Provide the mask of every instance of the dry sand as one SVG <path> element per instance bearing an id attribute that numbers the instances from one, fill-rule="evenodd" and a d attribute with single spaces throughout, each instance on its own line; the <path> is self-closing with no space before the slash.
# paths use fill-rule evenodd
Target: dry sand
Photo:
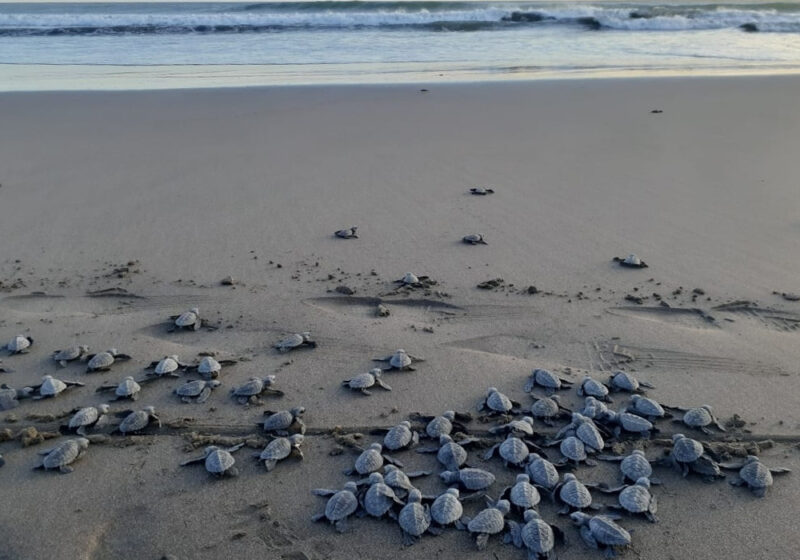
<path id="1" fill-rule="evenodd" d="M 11 386 L 30 384 L 47 372 L 87 384 L 55 400 L 32 402 L 0 414 L 0 428 L 54 427 L 58 422 L 27 419 L 104 401 L 93 388 L 141 372 L 148 362 L 174 352 L 191 361 L 203 350 L 246 360 L 223 373 L 223 384 L 205 405 L 183 405 L 170 393 L 178 379 L 148 385 L 136 406 L 154 405 L 171 426 L 155 436 L 119 438 L 93 446 L 70 475 L 32 471 L 40 445 L 22 449 L 17 441 L 0 444 L 6 463 L 0 472 L 0 558 L 158 558 L 169 553 L 181 558 L 524 558 L 523 553 L 493 539 L 486 553 L 477 553 L 465 533 L 451 532 L 404 549 L 396 526 L 358 519 L 346 537 L 308 519 L 325 505 L 310 489 L 341 486 L 355 454 L 328 455 L 337 443 L 324 432 L 334 426 L 392 426 L 414 411 L 472 410 L 489 384 L 528 404 L 523 382 L 533 367 L 547 367 L 578 380 L 585 369 L 602 378 L 613 368 L 624 367 L 657 386 L 650 396 L 673 404 L 711 404 L 723 420 L 738 413 L 748 424 L 731 435 L 746 440 L 774 439 L 763 460 L 793 469 L 763 501 L 738 488 L 660 473 L 666 484 L 658 489 L 661 524 L 624 520 L 634 530 L 633 558 L 795 558 L 800 545 L 794 517 L 800 512 L 800 399 L 798 361 L 800 305 L 772 292 L 800 291 L 799 77 L 609 80 L 438 86 L 423 94 L 419 86 L 306 88 L 119 93 L 29 93 L 0 95 L 0 241 L 0 339 L 24 332 L 36 339 L 32 353 L 3 359 L 14 372 L 0 375 Z M 269 474 L 243 450 L 237 456 L 241 477 L 215 482 L 200 467 L 182 468 L 188 432 L 254 434 L 263 409 L 300 405 L 307 407 L 306 461 L 285 463 Z M 370 359 L 400 347 L 426 358 L 416 373 L 386 374 L 394 390 L 363 397 L 342 390 L 340 380 L 374 366 Z M 109 373 L 87 375 L 78 364 L 61 371 L 48 359 L 51 351 L 78 341 L 98 351 L 113 346 L 135 358 Z M 274 373 L 287 396 L 247 408 L 233 403 L 227 390 L 252 375 Z M 196 304 L 220 330 L 167 334 L 165 318 Z M 383 296 L 406 271 L 430 275 L 439 282 L 431 292 Z M 310 329 L 321 346 L 286 356 L 269 349 L 282 335 Z M 570 527 L 561 558 L 597 558 Z M 610 259 L 636 251 L 651 267 L 625 271 Z M 410 452 L 398 456 L 413 467 L 434 467 L 434 458 Z M 469 232 L 484 233 L 490 245 L 470 247 L 458 241 Z M 119 287 L 137 296 L 87 297 L 88 291 Z M 358 240 L 334 239 L 333 230 L 358 224 Z M 609 478 L 613 465 L 580 471 L 589 480 Z M 484 198 L 465 194 L 475 185 L 491 185 L 498 193 Z M 387 319 L 373 316 L 379 296 L 393 312 Z M 503 277 L 499 290 L 479 290 L 477 283 Z M 428 493 L 442 489 L 434 476 L 419 483 Z M 356 289 L 355 297 L 333 292 L 340 283 Z M 233 288 L 219 285 L 228 274 L 241 282 Z M 550 505 L 542 505 L 546 518 L 556 520 Z"/>

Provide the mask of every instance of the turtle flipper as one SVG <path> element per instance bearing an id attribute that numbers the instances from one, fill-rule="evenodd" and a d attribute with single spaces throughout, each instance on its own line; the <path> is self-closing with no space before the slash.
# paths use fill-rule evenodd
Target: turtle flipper
<path id="1" fill-rule="evenodd" d="M 61 465 L 63 466 L 59 467 L 59 471 L 63 474 L 69 474 L 73 472 L 74 470 L 71 466 L 67 465 Z"/>
<path id="2" fill-rule="evenodd" d="M 486 533 L 479 533 L 476 537 L 476 546 L 479 551 L 483 551 L 487 547 L 489 535 Z"/>

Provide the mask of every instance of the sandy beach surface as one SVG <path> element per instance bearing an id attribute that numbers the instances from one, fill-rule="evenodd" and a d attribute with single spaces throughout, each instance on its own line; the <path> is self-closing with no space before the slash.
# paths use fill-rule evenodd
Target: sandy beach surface
<path id="1" fill-rule="evenodd" d="M 73 408 L 107 402 L 95 389 L 129 375 L 141 378 L 148 363 L 174 353 L 193 363 L 203 351 L 240 362 L 223 370 L 222 384 L 205 404 L 183 404 L 170 392 L 184 380 L 159 380 L 145 386 L 139 401 L 111 403 L 115 411 L 154 405 L 165 427 L 142 435 L 97 441 L 69 475 L 31 470 L 49 441 L 23 448 L 18 438 L 0 444 L 6 463 L 0 471 L 0 559 L 218 558 L 323 559 L 370 558 L 525 558 L 495 536 L 481 553 L 465 533 L 451 530 L 407 548 L 393 523 L 356 518 L 345 535 L 309 520 L 326 505 L 311 488 L 340 488 L 357 454 L 332 436 L 334 426 L 363 434 L 362 445 L 382 439 L 369 429 L 397 424 L 412 412 L 438 414 L 448 409 L 472 412 L 489 385 L 530 406 L 522 387 L 533 367 L 548 368 L 574 381 L 624 368 L 656 386 L 648 396 L 676 406 L 712 405 L 721 422 L 742 418 L 725 433 L 691 435 L 735 454 L 757 446 L 766 465 L 792 468 L 762 500 L 721 480 L 712 484 L 659 468 L 659 524 L 627 518 L 620 522 L 634 532 L 630 558 L 796 558 L 800 543 L 795 520 L 800 508 L 800 353 L 800 303 L 780 295 L 800 292 L 800 114 L 797 110 L 798 76 L 545 81 L 530 83 L 423 85 L 94 93 L 20 93 L 0 95 L 0 343 L 20 333 L 36 341 L 27 355 L 3 356 L 1 381 L 15 387 L 36 383 L 44 373 L 86 383 L 52 400 L 28 401 L 0 414 L 4 439 L 30 426 L 52 433 Z M 265 409 L 278 410 L 306 406 L 305 461 L 288 460 L 269 473 L 250 455 L 267 441 L 257 425 Z M 393 390 L 366 397 L 343 389 L 340 381 L 375 366 L 371 359 L 399 348 L 426 359 L 413 372 L 384 374 Z M 181 468 L 179 463 L 203 450 L 198 434 L 246 438 L 250 446 L 235 454 L 240 477 L 216 481 L 199 466 Z M 113 347 L 134 357 L 106 373 L 87 374 L 80 363 L 58 368 L 49 353 L 74 343 L 89 344 L 94 352 Z M 230 399 L 229 390 L 254 375 L 274 374 L 285 396 L 243 406 Z M 565 529 L 569 543 L 558 550 L 560 558 L 600 558 L 545 498 L 541 514 Z M 434 457 L 407 451 L 395 455 L 409 468 L 435 471 L 418 483 L 427 494 L 443 491 Z M 168 317 L 195 306 L 216 330 L 167 333 Z M 284 355 L 270 348 L 284 335 L 309 330 L 320 346 Z M 516 475 L 495 459 L 484 463 L 477 449 L 469 463 L 498 473 L 493 498 Z M 428 290 L 398 290 L 393 281 L 410 271 L 438 282 Z M 669 449 L 659 442 L 682 428 L 666 420 L 646 451 L 652 459 Z M 617 481 L 614 463 L 579 469 L 581 479 Z M 641 270 L 622 269 L 610 260 L 635 251 L 651 266 Z M 359 225 L 359 239 L 336 239 L 333 230 Z M 468 233 L 484 234 L 489 245 L 467 246 L 459 240 Z M 562 393 L 565 405 L 575 409 L 582 402 L 574 390 Z M 470 186 L 493 186 L 492 196 L 469 196 Z M 379 301 L 392 311 L 389 317 L 374 316 Z M 491 290 L 476 287 L 491 279 L 503 279 Z M 474 421 L 470 427 L 483 432 L 491 425 Z M 615 394 L 615 408 L 628 400 Z"/>

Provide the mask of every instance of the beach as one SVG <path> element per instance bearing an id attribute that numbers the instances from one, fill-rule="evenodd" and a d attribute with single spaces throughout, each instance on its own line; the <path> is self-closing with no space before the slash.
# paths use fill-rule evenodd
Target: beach
<path id="1" fill-rule="evenodd" d="M 179 558 L 524 558 L 524 553 L 493 537 L 486 552 L 477 552 L 467 534 L 451 530 L 407 548 L 395 523 L 356 518 L 345 535 L 309 520 L 326 505 L 311 489 L 341 488 L 357 454 L 333 437 L 334 426 L 364 434 L 363 442 L 381 441 L 369 429 L 393 426 L 415 412 L 434 415 L 450 409 L 472 413 L 490 385 L 529 407 L 523 387 L 533 368 L 546 368 L 578 383 L 586 373 L 603 380 L 621 368 L 656 386 L 647 396 L 682 406 L 710 405 L 723 423 L 739 416 L 727 433 L 690 436 L 758 451 L 765 464 L 790 468 L 763 500 L 721 481 L 710 484 L 660 468 L 659 524 L 625 518 L 621 523 L 634 530 L 631 558 L 795 558 L 800 542 L 794 518 L 800 497 L 800 381 L 796 346 L 800 330 L 800 244 L 797 154 L 800 147 L 797 76 L 756 76 L 257 88 L 122 92 L 37 92 L 0 94 L 0 240 L 0 345 L 18 333 L 35 339 L 29 354 L 3 357 L 0 381 L 19 388 L 49 374 L 87 384 L 53 399 L 25 402 L 0 414 L 0 429 L 12 435 L 29 426 L 52 432 L 72 408 L 108 402 L 95 388 L 130 375 L 141 377 L 148 363 L 173 354 L 194 362 L 202 351 L 235 360 L 206 404 L 184 404 L 171 393 L 183 380 L 160 380 L 146 386 L 137 402 L 111 403 L 115 411 L 154 405 L 165 425 L 161 430 L 94 443 L 70 475 L 32 470 L 49 441 L 23 448 L 18 440 L 0 442 L 6 464 L 0 470 L 0 558 L 160 558 L 166 554 Z M 203 449 L 191 432 L 263 440 L 262 413 L 303 405 L 308 428 L 303 461 L 287 460 L 267 474 L 248 446 L 236 454 L 239 477 L 215 481 L 203 468 L 178 465 Z M 340 383 L 399 348 L 424 358 L 415 372 L 385 373 L 391 392 L 375 389 L 370 397 L 348 391 Z M 87 374 L 79 363 L 60 369 L 49 354 L 77 342 L 96 352 L 114 347 L 134 358 L 107 373 Z M 271 373 L 286 396 L 243 407 L 229 397 L 231 387 Z M 558 550 L 561 558 L 599 558 L 544 498 L 542 515 L 565 529 L 570 544 Z M 427 494 L 442 492 L 435 457 L 408 451 L 396 455 L 410 468 L 435 472 L 418 483 Z M 216 329 L 168 334 L 168 318 L 195 306 Z M 311 331 L 319 347 L 281 355 L 271 346 L 289 333 Z M 470 462 L 499 474 L 492 498 L 515 477 L 496 458 L 485 463 L 475 450 Z M 431 277 L 437 284 L 422 290 L 398 289 L 396 281 L 407 272 Z M 657 457 L 668 448 L 656 442 L 684 429 L 666 420 L 647 454 Z M 590 482 L 614 477 L 615 463 L 579 470 Z M 650 267 L 626 270 L 611 259 L 637 253 Z M 333 231 L 358 225 L 358 239 L 337 239 Z M 562 394 L 565 405 L 577 410 L 583 402 L 573 390 Z M 484 234 L 487 246 L 460 242 L 467 233 Z M 493 187 L 492 196 L 470 196 L 470 187 Z M 390 309 L 389 317 L 375 316 L 378 302 Z M 628 401 L 613 395 L 615 408 Z"/>

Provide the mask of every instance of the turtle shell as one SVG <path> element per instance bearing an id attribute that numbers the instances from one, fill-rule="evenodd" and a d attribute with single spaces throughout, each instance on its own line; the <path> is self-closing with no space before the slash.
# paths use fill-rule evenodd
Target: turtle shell
<path id="1" fill-rule="evenodd" d="M 705 408 L 693 408 L 686 411 L 683 417 L 683 421 L 687 426 L 694 427 L 704 427 L 709 425 L 713 422 L 713 418 L 710 412 Z"/>
<path id="2" fill-rule="evenodd" d="M 684 437 L 679 437 L 674 443 L 672 451 L 672 455 L 678 462 L 687 463 L 693 462 L 700 458 L 704 453 L 704 449 L 701 443 L 690 438 Z"/>
<path id="3" fill-rule="evenodd" d="M 448 525 L 460 519 L 463 515 L 463 507 L 459 499 L 459 491 L 453 487 L 437 497 L 432 504 L 430 512 L 433 521 L 441 525 Z"/>
<path id="4" fill-rule="evenodd" d="M 285 410 L 274 413 L 264 420 L 263 429 L 267 431 L 284 430 L 290 427 L 294 421 L 294 416 L 291 411 Z"/>
<path id="5" fill-rule="evenodd" d="M 263 461 L 266 460 L 278 461 L 284 459 L 290 455 L 292 450 L 292 445 L 289 439 L 284 437 L 280 437 L 270 442 L 260 454 L 259 459 Z"/>
<path id="6" fill-rule="evenodd" d="M 560 482 L 560 476 L 555 466 L 549 461 L 540 457 L 536 457 L 527 464 L 526 471 L 532 481 L 543 488 L 550 489 L 554 488 Z"/>
<path id="7" fill-rule="evenodd" d="M 580 396 L 587 395 L 602 399 L 606 398 L 609 392 L 607 387 L 598 381 L 590 377 L 586 377 L 580 386 L 578 393 Z"/>
<path id="8" fill-rule="evenodd" d="M 643 513 L 649 511 L 651 499 L 650 493 L 647 487 L 637 483 L 624 489 L 620 492 L 618 500 L 621 506 L 626 510 L 633 513 Z"/>
<path id="9" fill-rule="evenodd" d="M 510 399 L 505 395 L 496 390 L 490 392 L 487 397 L 485 403 L 490 410 L 503 413 L 511 411 L 513 407 Z"/>
<path id="10" fill-rule="evenodd" d="M 628 373 L 621 371 L 613 372 L 610 382 L 611 386 L 615 389 L 620 391 L 633 392 L 639 390 L 640 385 L 637 379 Z"/>
<path id="11" fill-rule="evenodd" d="M 53 359 L 56 361 L 71 361 L 76 359 L 80 357 L 83 353 L 83 349 L 80 345 L 75 345 L 68 348 L 61 350 L 59 350 L 53 353 Z"/>
<path id="12" fill-rule="evenodd" d="M 592 421 L 587 419 L 579 424 L 575 432 L 576 436 L 589 448 L 592 450 L 602 450 L 605 445 L 605 443 L 599 431 Z"/>
<path id="13" fill-rule="evenodd" d="M 625 546 L 631 543 L 631 534 L 607 516 L 599 515 L 591 518 L 588 523 L 589 528 L 596 541 L 607 546 Z"/>
<path id="14" fill-rule="evenodd" d="M 32 342 L 31 338 L 20 335 L 17 335 L 9 341 L 6 347 L 9 352 L 14 353 L 18 353 L 22 352 L 31 346 Z"/>
<path id="15" fill-rule="evenodd" d="M 524 509 L 531 509 L 537 505 L 541 499 L 540 495 L 537 489 L 530 483 L 527 475 L 519 475 L 516 484 L 511 488 L 509 496 L 509 501 L 514 505 Z M 519 478 L 524 476 L 524 479 Z"/>
<path id="16" fill-rule="evenodd" d="M 773 478 L 769 469 L 762 463 L 758 460 L 751 460 L 742 467 L 739 472 L 739 476 L 751 489 L 760 489 L 770 487 L 773 483 Z"/>
<path id="17" fill-rule="evenodd" d="M 67 388 L 67 385 L 62 381 L 56 378 L 48 377 L 42 384 L 39 390 L 41 396 L 56 396 Z"/>
<path id="18" fill-rule="evenodd" d="M 578 462 L 586 460 L 587 456 L 584 442 L 573 436 L 569 436 L 562 441 L 560 445 L 560 452 L 568 459 Z"/>
<path id="19" fill-rule="evenodd" d="M 379 444 L 374 444 L 367 449 L 363 451 L 355 461 L 355 470 L 362 475 L 368 474 L 379 470 L 383 465 L 383 458 L 381 452 L 381 448 Z"/>
<path id="20" fill-rule="evenodd" d="M 71 439 L 62 443 L 53 449 L 43 458 L 42 465 L 45 469 L 56 469 L 70 464 L 75 461 L 88 446 L 89 440 L 82 438 L 77 439 Z"/>
<path id="21" fill-rule="evenodd" d="M 129 397 L 134 395 L 140 392 L 141 388 L 139 384 L 131 377 L 127 377 L 119 384 L 115 390 L 115 395 L 119 397 Z"/>
<path id="22" fill-rule="evenodd" d="M 391 357 L 389 361 L 390 366 L 397 369 L 401 369 L 410 366 L 412 362 L 412 360 L 405 351 L 397 350 Z"/>
<path id="23" fill-rule="evenodd" d="M 110 367 L 115 361 L 115 357 L 108 351 L 103 351 L 96 354 L 88 361 L 87 365 L 87 369 L 91 371 L 91 370 L 102 369 Z"/>
<path id="24" fill-rule="evenodd" d="M 481 469 L 473 468 L 468 468 L 457 471 L 458 480 L 469 490 L 480 490 L 485 489 L 492 485 L 496 479 L 492 473 Z"/>
<path id="25" fill-rule="evenodd" d="M 264 390 L 264 383 L 263 379 L 256 377 L 252 377 L 246 381 L 243 385 L 238 386 L 233 389 L 233 393 L 235 396 L 248 397 L 258 395 Z"/>
<path id="26" fill-rule="evenodd" d="M 392 488 L 396 488 L 406 490 L 410 490 L 414 488 L 408 476 L 401 470 L 393 465 L 386 465 L 384 468 L 384 473 L 383 475 L 385 483 Z"/>
<path id="27" fill-rule="evenodd" d="M 208 454 L 205 460 L 205 467 L 208 472 L 214 474 L 221 474 L 226 472 L 235 465 L 235 460 L 230 452 L 220 449 L 215 449 Z"/>
<path id="28" fill-rule="evenodd" d="M 467 526 L 468 530 L 473 533 L 496 534 L 502 532 L 505 526 L 505 517 L 503 513 L 495 507 L 491 507 L 483 510 L 477 514 L 474 518 L 470 520 Z"/>
<path id="29" fill-rule="evenodd" d="M 210 375 L 219 373 L 221 371 L 222 367 L 220 363 L 212 357 L 208 356 L 204 356 L 198 365 L 197 368 L 198 373 L 202 375 Z"/>
<path id="30" fill-rule="evenodd" d="M 374 376 L 370 373 L 363 373 L 355 376 L 348 381 L 348 386 L 353 389 L 369 388 L 375 385 L 376 381 Z"/>
<path id="31" fill-rule="evenodd" d="M 177 327 L 184 328 L 192 326 L 196 324 L 199 319 L 197 314 L 191 310 L 181 313 L 175 320 L 175 324 Z"/>
<path id="32" fill-rule="evenodd" d="M 165 375 L 173 372 L 177 370 L 179 366 L 178 362 L 172 357 L 165 357 L 155 366 L 154 370 L 155 374 L 160 375 Z"/>
<path id="33" fill-rule="evenodd" d="M 206 386 L 208 382 L 201 380 L 192 380 L 187 382 L 175 389 L 175 393 L 180 396 L 191 397 L 195 397 L 199 396 Z"/>
<path id="34" fill-rule="evenodd" d="M 290 335 L 276 344 L 276 347 L 282 350 L 286 350 L 298 347 L 305 341 L 304 336 L 298 333 L 293 333 L 295 334 Z"/>
<path id="35" fill-rule="evenodd" d="M 620 424 L 625 431 L 636 433 L 643 433 L 648 432 L 653 429 L 653 424 L 643 417 L 625 412 L 620 412 L 617 416 Z"/>
<path id="36" fill-rule="evenodd" d="M 449 470 L 456 470 L 462 466 L 467 461 L 468 455 L 467 451 L 460 445 L 451 440 L 448 436 L 442 436 L 442 439 L 445 438 L 437 454 L 437 460 Z"/>
<path id="37" fill-rule="evenodd" d="M 551 398 L 540 398 L 533 403 L 530 408 L 531 414 L 536 418 L 550 418 L 556 416 L 559 412 L 559 407 L 557 402 Z"/>
<path id="38" fill-rule="evenodd" d="M 637 395 L 632 396 L 632 402 L 633 406 L 631 410 L 636 413 L 646 416 L 658 417 L 662 417 L 666 414 L 663 408 L 657 401 Z"/>
<path id="39" fill-rule="evenodd" d="M 431 517 L 429 512 L 420 502 L 411 501 L 401 510 L 398 517 L 398 521 L 402 529 L 410 535 L 416 537 L 420 536 L 429 528 L 431 521 Z"/>
<path id="40" fill-rule="evenodd" d="M 536 385 L 549 389 L 557 390 L 561 388 L 561 381 L 557 376 L 548 370 L 539 368 L 534 369 L 526 386 L 524 391 L 529 392 Z"/>
<path id="41" fill-rule="evenodd" d="M 551 526 L 543 520 L 537 515 L 531 516 L 526 513 L 526 517 L 527 523 L 522 527 L 521 534 L 522 540 L 526 548 L 538 554 L 546 554 L 552 550 L 555 545 L 555 537 Z"/>
<path id="42" fill-rule="evenodd" d="M 355 495 L 350 490 L 344 489 L 331 496 L 326 505 L 325 512 L 325 516 L 331 521 L 338 521 L 344 519 L 355 512 L 358 506 L 358 501 Z"/>
<path id="43" fill-rule="evenodd" d="M 500 455 L 506 462 L 514 465 L 518 465 L 524 462 L 527 458 L 530 452 L 526 444 L 518 438 L 514 437 L 509 437 L 501 443 L 498 450 Z"/>
<path id="44" fill-rule="evenodd" d="M 524 417 L 520 420 L 514 420 L 498 428 L 504 429 L 510 433 L 515 434 L 522 434 L 531 436 L 534 434 L 533 421 L 532 417 Z"/>
<path id="45" fill-rule="evenodd" d="M 628 479 L 635 481 L 643 477 L 649 478 L 652 474 L 652 467 L 642 451 L 638 450 L 634 450 L 631 454 L 624 458 L 620 464 L 620 469 L 624 476 Z"/>
<path id="46" fill-rule="evenodd" d="M 410 272 L 407 272 L 400 281 L 401 283 L 406 284 L 415 284 L 419 283 L 419 278 L 414 274 Z"/>
<path id="47" fill-rule="evenodd" d="M 437 416 L 426 425 L 426 434 L 432 438 L 437 439 L 442 435 L 449 435 L 452 431 L 452 418 L 451 419 L 444 415 L 440 416 Z"/>
<path id="48" fill-rule="evenodd" d="M 87 426 L 96 422 L 99 417 L 99 411 L 94 407 L 85 407 L 75 413 L 70 420 L 68 424 L 69 428 L 78 428 L 82 426 Z"/>
<path id="49" fill-rule="evenodd" d="M 382 477 L 379 480 L 371 484 L 364 496 L 363 503 L 365 511 L 370 515 L 376 517 L 383 517 L 391 508 L 395 502 L 394 492 L 389 486 L 384 483 Z M 380 476 L 377 472 L 372 474 Z"/>
<path id="50" fill-rule="evenodd" d="M 122 420 L 119 426 L 119 431 L 123 433 L 139 431 L 147 427 L 150 421 L 150 414 L 146 411 L 141 410 L 132 412 Z"/>
<path id="51" fill-rule="evenodd" d="M 575 478 L 574 475 L 568 474 L 565 477 L 565 481 L 561 487 L 558 494 L 559 498 L 565 503 L 577 509 L 584 509 L 591 505 L 592 501 L 592 497 L 587 487 Z"/>

